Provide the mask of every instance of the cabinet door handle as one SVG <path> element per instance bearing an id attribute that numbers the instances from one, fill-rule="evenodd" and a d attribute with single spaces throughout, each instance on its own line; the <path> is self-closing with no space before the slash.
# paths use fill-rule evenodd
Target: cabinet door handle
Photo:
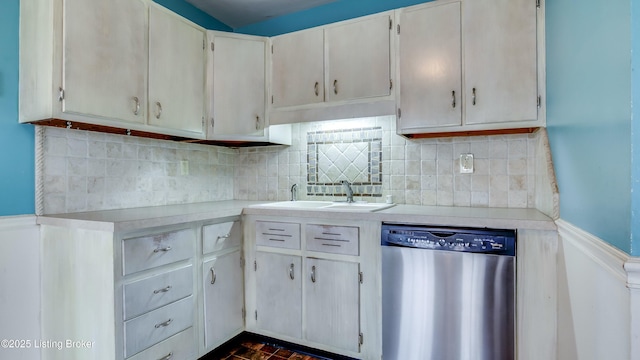
<path id="1" fill-rule="evenodd" d="M 172 287 L 173 286 L 169 285 L 164 288 L 155 290 L 152 292 L 155 294 L 164 293 L 170 291 Z"/>
<path id="2" fill-rule="evenodd" d="M 173 352 L 171 352 L 166 355 L 158 359 L 159 360 L 169 360 L 173 358 Z"/>
<path id="3" fill-rule="evenodd" d="M 476 88 L 473 88 L 472 91 L 472 105 L 475 106 L 476 104 Z"/>
<path id="4" fill-rule="evenodd" d="M 289 269 L 289 276 L 291 280 L 294 280 L 294 265 L 295 264 L 291 263 Z"/>
<path id="5" fill-rule="evenodd" d="M 311 273 L 311 280 L 314 284 L 316 281 L 316 267 L 314 266 L 312 266 Z"/>
<path id="6" fill-rule="evenodd" d="M 155 325 L 156 330 L 157 329 L 161 327 L 165 327 L 171 324 L 173 320 L 174 319 L 170 319 L 172 318 L 168 319 L 168 320 L 161 323 Z"/>
<path id="7" fill-rule="evenodd" d="M 156 119 L 160 119 L 160 118 L 162 114 L 162 106 L 160 102 L 156 102 L 157 111 L 155 115 Z"/>
<path id="8" fill-rule="evenodd" d="M 159 248 L 161 247 L 154 249 L 153 253 L 154 251 L 154 253 L 163 252 L 167 252 L 171 250 L 171 247 L 169 246 L 165 246 L 167 247 Z"/>
<path id="9" fill-rule="evenodd" d="M 211 276 L 211 283 L 212 285 L 215 284 L 217 276 L 216 277 L 216 273 L 214 267 L 212 267 L 210 268 Z"/>
<path id="10" fill-rule="evenodd" d="M 260 117 L 258 116 L 256 116 L 256 130 L 259 130 L 260 128 Z"/>
<path id="11" fill-rule="evenodd" d="M 138 97 L 134 96 L 132 99 L 133 100 L 135 104 L 134 115 L 138 115 L 139 114 L 140 106 L 140 102 Z"/>
<path id="12" fill-rule="evenodd" d="M 315 96 L 319 96 L 319 83 L 317 82 L 315 82 L 314 89 Z"/>
<path id="13" fill-rule="evenodd" d="M 333 86 L 334 94 L 336 94 L 337 96 L 338 92 L 338 81 L 336 78 L 333 83 Z"/>
<path id="14" fill-rule="evenodd" d="M 455 108 L 456 106 L 456 100 L 455 91 L 452 91 L 452 108 Z"/>

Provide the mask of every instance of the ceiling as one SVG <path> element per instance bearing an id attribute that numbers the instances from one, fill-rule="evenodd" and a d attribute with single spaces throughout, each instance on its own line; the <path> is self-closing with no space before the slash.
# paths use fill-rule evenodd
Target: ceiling
<path id="1" fill-rule="evenodd" d="M 186 1 L 218 20 L 235 29 L 241 27 L 266 20 L 283 15 L 292 13 L 330 3 L 337 0 L 186 0 Z"/>

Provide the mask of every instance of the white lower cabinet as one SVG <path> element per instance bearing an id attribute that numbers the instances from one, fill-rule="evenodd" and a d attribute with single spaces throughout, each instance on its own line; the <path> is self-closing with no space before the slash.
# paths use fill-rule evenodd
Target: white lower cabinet
<path id="1" fill-rule="evenodd" d="M 204 318 L 205 324 L 204 329 L 205 349 L 212 349 L 222 344 L 242 331 L 244 327 L 243 313 L 244 313 L 243 289 L 244 280 L 240 248 L 232 252 L 218 256 L 203 263 L 203 274 Z"/>
<path id="2" fill-rule="evenodd" d="M 263 252 L 257 252 L 255 256 L 254 268 L 255 272 L 256 308 L 254 314 L 257 328 L 294 338 L 302 338 L 302 281 L 301 277 L 302 261 L 300 256 Z"/>
<path id="3" fill-rule="evenodd" d="M 174 335 L 181 331 L 193 326 L 194 320 L 193 316 L 194 312 L 194 301 L 193 297 L 188 297 L 147 313 L 124 323 L 125 345 L 125 357 L 128 357 L 148 348 L 153 345 Z"/>
<path id="4" fill-rule="evenodd" d="M 246 304 L 249 315 L 246 319 L 247 331 L 322 350 L 355 358 L 372 359 L 381 357 L 381 309 L 377 301 L 381 295 L 380 283 L 376 276 L 366 276 L 375 273 L 379 262 L 379 223 L 365 221 L 325 220 L 287 217 L 247 216 L 245 220 L 245 256 L 250 264 L 246 272 Z M 272 235 L 286 233 L 290 245 L 282 248 L 281 241 L 269 241 L 277 238 Z M 284 223 L 289 231 L 283 230 Z"/>
<path id="5" fill-rule="evenodd" d="M 197 347 L 194 342 L 195 336 L 195 329 L 192 327 L 181 332 L 134 356 L 129 358 L 129 360 L 147 360 L 154 359 L 161 360 L 184 359 L 197 359 Z"/>
<path id="6" fill-rule="evenodd" d="M 337 261 L 311 258 L 307 258 L 305 268 L 307 274 L 305 290 L 305 316 L 307 321 L 306 334 L 306 339 L 316 343 L 328 344 L 332 346 L 354 352 L 359 352 L 360 318 L 359 264 L 354 262 Z"/>
<path id="7" fill-rule="evenodd" d="M 206 353 L 214 349 L 240 333 L 244 330 L 244 270 L 242 252 L 242 231 L 239 218 L 223 219 L 214 223 L 207 224 L 202 227 L 202 266 L 201 270 L 202 306 L 203 335 L 202 354 Z"/>
<path id="8" fill-rule="evenodd" d="M 56 347 L 42 348 L 42 359 L 79 360 L 83 359 L 116 360 L 170 359 L 193 360 L 199 358 L 244 330 L 244 282 L 242 262 L 242 233 L 238 215 L 218 219 L 127 231 L 85 229 L 69 226 L 42 225 L 42 339 L 63 342 L 62 350 Z M 90 342 L 91 346 L 69 347 L 65 345 L 67 340 Z"/>

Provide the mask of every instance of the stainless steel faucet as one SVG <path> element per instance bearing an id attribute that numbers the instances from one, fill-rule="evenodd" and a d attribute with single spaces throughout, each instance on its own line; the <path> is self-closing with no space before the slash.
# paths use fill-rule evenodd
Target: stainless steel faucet
<path id="1" fill-rule="evenodd" d="M 291 201 L 296 201 L 297 197 L 297 184 L 293 184 L 291 187 Z"/>
<path id="2" fill-rule="evenodd" d="M 354 202 L 353 197 L 353 191 L 351 187 L 351 184 L 346 180 L 342 180 L 341 183 L 346 190 L 347 196 L 347 198 L 346 202 L 348 203 L 352 203 Z"/>

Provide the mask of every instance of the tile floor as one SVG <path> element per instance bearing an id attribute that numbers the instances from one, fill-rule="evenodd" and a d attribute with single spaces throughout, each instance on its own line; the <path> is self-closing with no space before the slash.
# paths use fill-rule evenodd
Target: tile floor
<path id="1" fill-rule="evenodd" d="M 208 354 L 199 360 L 323 360 L 348 359 L 344 357 L 338 356 L 333 356 L 330 354 L 312 354 L 313 349 L 295 349 L 284 344 L 278 343 L 271 339 L 248 335 L 243 335 L 231 341 L 215 351 Z"/>

